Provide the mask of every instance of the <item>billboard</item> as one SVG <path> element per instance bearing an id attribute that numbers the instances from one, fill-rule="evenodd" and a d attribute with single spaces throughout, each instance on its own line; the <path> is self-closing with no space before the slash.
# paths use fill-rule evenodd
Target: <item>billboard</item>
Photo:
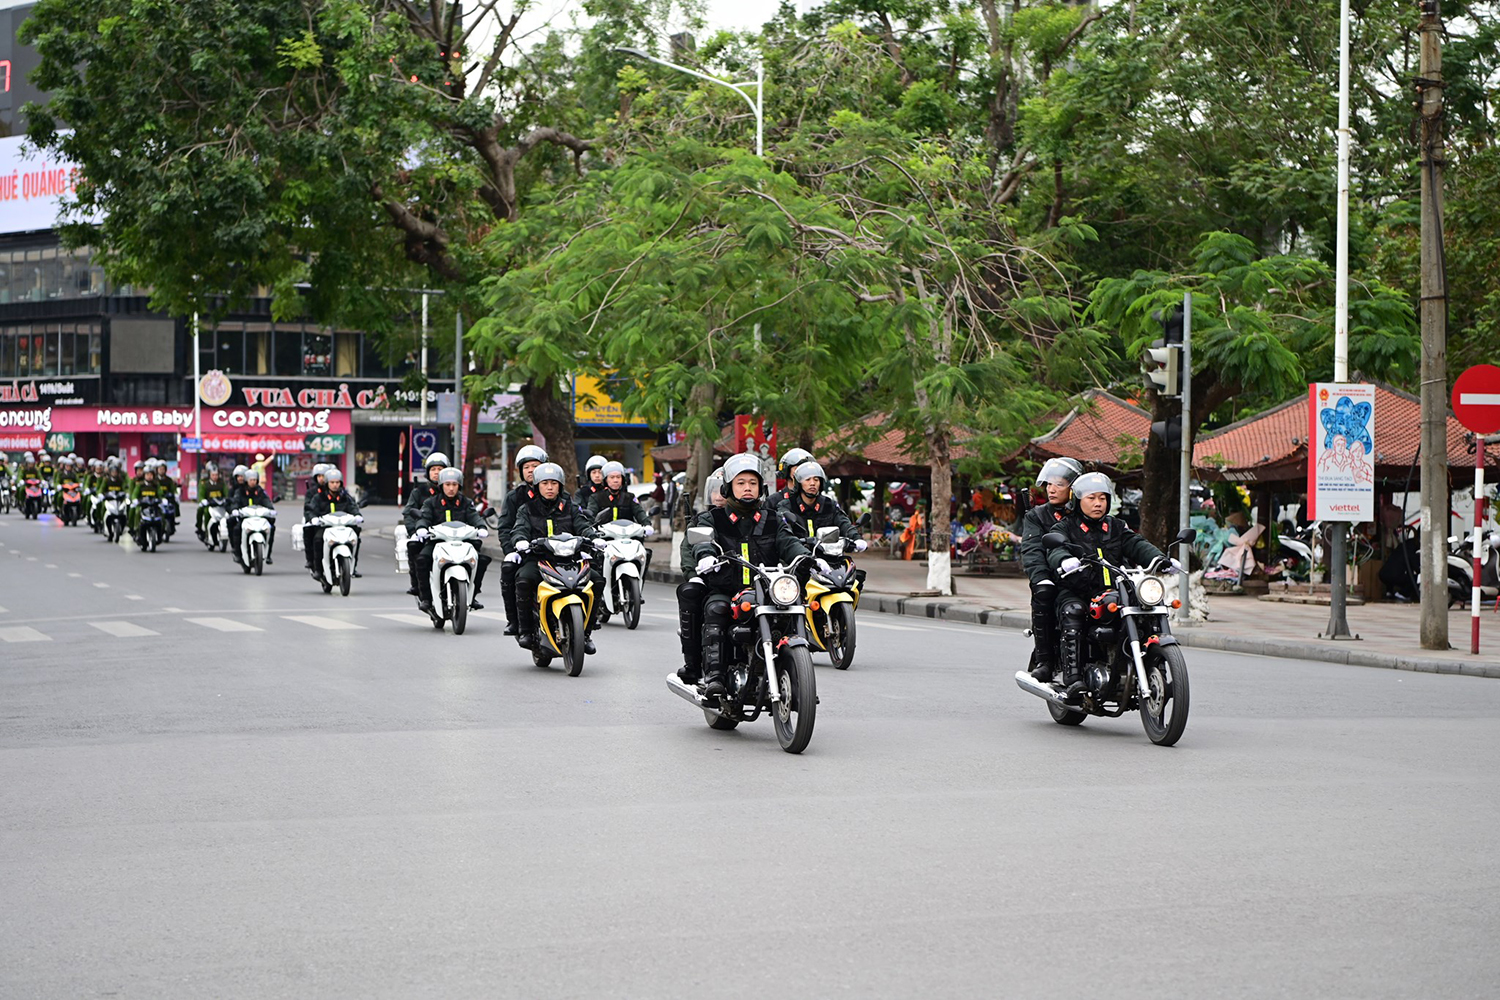
<path id="1" fill-rule="evenodd" d="M 31 146 L 23 136 L 0 137 L 0 233 L 14 233 L 44 231 L 54 229 L 64 199 L 70 197 L 76 186 L 78 175 L 77 167 L 41 153 Z M 0 77 L 3 77 L 3 65 L 0 65 Z"/>
<path id="2" fill-rule="evenodd" d="M 613 400 L 609 393 L 609 383 L 615 379 L 602 380 L 589 375 L 576 375 L 574 379 L 573 389 L 574 407 L 574 424 L 582 426 L 610 426 L 647 428 L 647 424 L 642 420 L 626 414 L 621 405 Z"/>
<path id="3" fill-rule="evenodd" d="M 1356 523 L 1374 521 L 1375 431 L 1375 388 L 1368 384 L 1313 383 L 1309 391 L 1309 416 L 1307 488 L 1308 502 L 1305 516 L 1310 519 Z"/>

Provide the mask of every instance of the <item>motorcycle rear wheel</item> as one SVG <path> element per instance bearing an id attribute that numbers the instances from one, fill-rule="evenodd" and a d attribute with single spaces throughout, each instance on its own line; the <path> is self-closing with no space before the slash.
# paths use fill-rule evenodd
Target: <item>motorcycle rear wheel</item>
<path id="1" fill-rule="evenodd" d="M 1048 700 L 1047 705 L 1050 714 L 1054 721 L 1061 725 L 1070 726 L 1078 726 L 1086 719 L 1087 713 L 1071 710 Z"/>
<path id="2" fill-rule="evenodd" d="M 571 604 L 566 607 L 559 623 L 564 656 L 564 663 L 568 676 L 577 678 L 582 672 L 585 656 L 585 633 L 583 611 L 579 605 Z"/>
<path id="3" fill-rule="evenodd" d="M 730 731 L 736 729 L 741 720 L 737 710 L 726 705 L 724 714 L 708 708 L 703 709 L 705 719 L 710 728 L 719 731 Z"/>
<path id="4" fill-rule="evenodd" d="M 849 603 L 839 603 L 834 606 L 828 616 L 828 632 L 826 644 L 832 664 L 838 669 L 846 670 L 852 665 L 856 644 L 856 629 L 853 608 Z"/>
<path id="5" fill-rule="evenodd" d="M 633 577 L 625 577 L 622 581 L 622 591 L 623 617 L 627 630 L 635 630 L 639 624 L 641 615 L 642 599 L 640 581 Z"/>
<path id="6" fill-rule="evenodd" d="M 771 713 L 778 740 L 784 751 L 795 754 L 803 752 L 810 741 L 815 722 L 817 700 L 815 676 L 810 652 L 806 646 L 785 646 L 776 657 L 777 681 L 783 700 L 773 705 Z"/>
<path id="7" fill-rule="evenodd" d="M 1144 729 L 1150 741 L 1159 746 L 1172 746 L 1179 740 L 1185 730 L 1190 704 L 1188 674 L 1183 653 L 1177 645 L 1158 647 L 1147 663 L 1147 673 L 1152 690 L 1138 693 L 1139 709 Z"/>

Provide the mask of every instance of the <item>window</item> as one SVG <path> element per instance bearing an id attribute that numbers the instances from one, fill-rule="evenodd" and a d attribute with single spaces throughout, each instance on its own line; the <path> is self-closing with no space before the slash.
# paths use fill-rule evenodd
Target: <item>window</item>
<path id="1" fill-rule="evenodd" d="M 244 373 L 250 375 L 265 375 L 272 374 L 272 336 L 270 324 L 260 323 L 246 323 L 244 345 L 245 343 Z"/>
<path id="2" fill-rule="evenodd" d="M 18 335 L 17 374 L 24 377 L 39 373 L 40 364 L 33 368 L 33 344 L 30 332 L 30 326 L 17 326 Z"/>
<path id="3" fill-rule="evenodd" d="M 77 373 L 77 367 L 75 359 L 75 337 L 72 324 L 63 324 L 62 331 L 58 334 L 59 346 L 59 375 L 72 375 Z"/>
<path id="4" fill-rule="evenodd" d="M 366 334 L 362 339 L 362 367 L 361 376 L 370 379 L 384 379 L 390 376 L 390 369 L 377 350 L 375 337 Z"/>
<path id="5" fill-rule="evenodd" d="M 0 377 L 15 376 L 16 338 L 14 334 L 6 333 L 0 333 Z"/>
<path id="6" fill-rule="evenodd" d="M 88 353 L 88 372 L 93 373 L 100 373 L 102 368 L 102 336 L 98 322 L 89 324 Z"/>
<path id="7" fill-rule="evenodd" d="M 334 350 L 333 373 L 335 377 L 344 378 L 358 377 L 359 371 L 360 333 L 339 332 L 334 335 Z"/>
<path id="8" fill-rule="evenodd" d="M 303 338 L 303 374 L 307 376 L 326 377 L 332 373 L 333 362 L 332 353 L 332 337 L 326 333 L 306 332 Z"/>
<path id="9" fill-rule="evenodd" d="M 214 331 L 213 340 L 215 354 L 214 366 L 229 374 L 242 374 L 245 370 L 243 359 L 243 332 L 238 324 L 226 327 L 220 327 Z"/>
<path id="10" fill-rule="evenodd" d="M 302 374 L 303 360 L 302 332 L 300 325 L 294 326 L 279 325 L 275 331 L 274 374 L 280 376 L 298 376 Z"/>

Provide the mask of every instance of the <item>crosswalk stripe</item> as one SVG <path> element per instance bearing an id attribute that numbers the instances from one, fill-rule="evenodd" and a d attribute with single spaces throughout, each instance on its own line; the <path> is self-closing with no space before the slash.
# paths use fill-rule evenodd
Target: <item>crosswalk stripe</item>
<path id="1" fill-rule="evenodd" d="M 376 617 L 405 624 L 412 624 L 432 627 L 432 622 L 430 618 L 424 615 L 418 614 L 377 614 Z"/>
<path id="2" fill-rule="evenodd" d="M 225 618 L 211 617 L 204 618 L 186 618 L 187 622 L 222 632 L 236 632 L 263 631 L 255 626 Z"/>
<path id="3" fill-rule="evenodd" d="M 98 588 L 108 588 L 110 585 L 106 583 L 102 582 L 96 582 L 92 585 Z"/>
<path id="4" fill-rule="evenodd" d="M 12 627 L 8 628 L 0 628 L 0 640 L 8 643 L 23 642 L 50 641 L 50 637 L 29 627 Z"/>
<path id="5" fill-rule="evenodd" d="M 128 637 L 159 636 L 160 633 L 129 622 L 119 621 L 88 622 L 91 627 L 110 635 L 123 638 Z"/>
<path id="6" fill-rule="evenodd" d="M 365 626 L 337 619 L 308 615 L 282 615 L 284 619 L 305 624 L 318 628 L 331 631 L 344 630 L 364 630 Z"/>

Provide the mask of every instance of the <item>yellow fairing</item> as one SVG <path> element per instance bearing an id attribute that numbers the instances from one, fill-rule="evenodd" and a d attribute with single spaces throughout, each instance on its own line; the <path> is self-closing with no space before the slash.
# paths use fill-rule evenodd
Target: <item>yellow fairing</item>
<path id="1" fill-rule="evenodd" d="M 539 609 L 539 617 L 543 632 L 548 642 L 559 655 L 563 655 L 558 637 L 553 628 L 553 623 L 559 620 L 562 612 L 568 605 L 577 604 L 582 608 L 585 625 L 591 620 L 592 607 L 595 599 L 592 585 L 587 589 L 588 598 L 587 602 L 579 594 L 562 592 L 544 578 L 538 585 L 537 594 Z"/>
<path id="2" fill-rule="evenodd" d="M 823 633 L 816 623 L 812 606 L 814 600 L 818 601 L 826 623 L 829 617 L 828 613 L 834 605 L 848 602 L 857 610 L 858 603 L 857 598 L 844 591 L 833 590 L 814 578 L 809 578 L 805 588 L 805 614 L 807 621 L 809 634 L 820 649 L 826 649 Z"/>

